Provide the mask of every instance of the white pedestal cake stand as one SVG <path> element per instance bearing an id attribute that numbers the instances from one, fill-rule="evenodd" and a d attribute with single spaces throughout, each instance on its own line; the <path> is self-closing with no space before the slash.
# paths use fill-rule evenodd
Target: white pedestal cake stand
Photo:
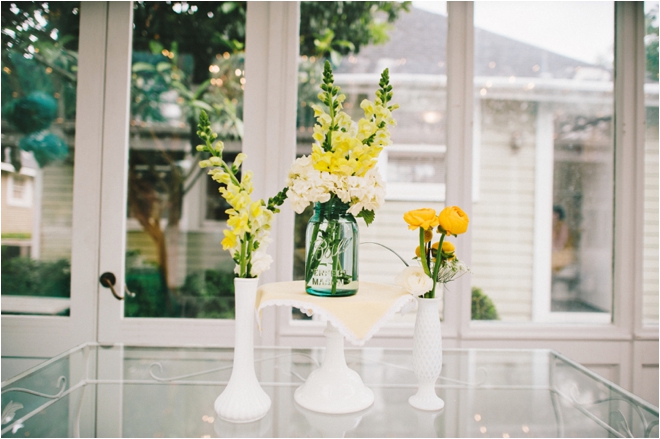
<path id="1" fill-rule="evenodd" d="M 331 414 L 344 414 L 360 411 L 372 405 L 374 398 L 373 391 L 365 386 L 359 374 L 347 366 L 344 353 L 344 336 L 328 321 L 324 334 L 326 338 L 326 354 L 321 367 L 313 371 L 308 377 L 304 384 L 295 391 L 294 398 L 297 403 L 308 410 Z"/>
<path id="2" fill-rule="evenodd" d="M 359 374 L 348 367 L 344 353 L 344 337 L 359 347 L 371 338 L 389 318 L 407 306 L 414 307 L 414 298 L 400 287 L 366 282 L 360 282 L 359 290 L 356 295 L 347 297 L 319 297 L 306 294 L 303 281 L 266 284 L 260 287 L 257 296 L 257 311 L 259 316 L 264 308 L 270 306 L 289 306 L 297 308 L 308 314 L 313 313 L 328 321 L 324 333 L 326 340 L 326 354 L 321 367 L 313 371 L 302 386 L 295 391 L 294 399 L 302 407 L 314 412 L 330 414 L 344 414 L 358 412 L 372 406 L 374 399 L 373 391 L 364 384 Z"/>

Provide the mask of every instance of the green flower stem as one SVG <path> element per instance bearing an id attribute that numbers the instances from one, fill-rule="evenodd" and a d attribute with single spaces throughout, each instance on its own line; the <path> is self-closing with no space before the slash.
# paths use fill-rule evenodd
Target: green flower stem
<path id="1" fill-rule="evenodd" d="M 254 244 L 254 238 L 250 233 L 246 233 L 247 243 L 247 247 L 245 255 L 246 265 L 246 276 L 247 278 L 251 271 L 251 260 L 252 252 Z"/>
<path id="2" fill-rule="evenodd" d="M 225 162 L 223 159 L 221 165 L 227 174 L 229 174 L 232 181 L 236 186 L 241 186 L 240 182 L 238 180 L 234 174 Z"/>
<path id="3" fill-rule="evenodd" d="M 425 236 L 425 231 L 421 226 L 419 229 L 420 255 L 420 257 L 424 271 L 431 278 L 431 273 L 429 267 L 429 263 L 426 258 L 430 256 L 430 252 L 427 252 L 424 238 Z M 433 290 L 424 294 L 424 298 L 433 298 Z M 434 285 L 435 288 L 435 282 Z"/>
<path id="4" fill-rule="evenodd" d="M 444 239 L 446 235 L 443 231 L 440 239 L 436 255 L 436 260 L 434 265 L 433 276 L 433 287 L 431 293 L 431 298 L 435 297 L 435 292 L 437 283 L 437 279 L 439 268 L 444 262 L 444 258 L 442 252 L 442 247 Z"/>
<path id="5" fill-rule="evenodd" d="M 420 254 L 424 271 L 429 277 L 431 276 L 431 272 L 430 272 L 427 260 L 427 257 L 425 249 L 424 234 L 424 229 L 420 227 L 419 229 L 420 233 L 419 235 L 420 247 Z"/>
<path id="6" fill-rule="evenodd" d="M 247 276 L 247 260 L 246 256 L 247 252 L 247 240 L 242 239 L 244 240 L 241 240 L 240 261 L 240 272 L 239 277 L 244 278 L 248 277 Z"/>
<path id="7" fill-rule="evenodd" d="M 339 257 L 337 253 L 338 245 L 339 231 L 338 222 L 331 221 L 329 225 L 333 227 L 331 237 L 333 244 L 332 246 L 333 260 L 331 275 L 332 281 L 332 287 L 331 294 L 336 294 L 337 286 L 337 279 L 336 272 L 338 271 Z"/>
<path id="8" fill-rule="evenodd" d="M 307 255 L 306 268 L 306 273 L 305 275 L 306 283 L 310 283 L 314 271 L 319 261 L 314 258 L 313 256 L 316 251 L 315 247 L 319 231 L 320 223 L 315 223 L 312 233 L 312 237 L 310 241 L 310 247 L 309 251 Z M 315 263 L 313 268 L 312 265 L 313 259 Z"/>

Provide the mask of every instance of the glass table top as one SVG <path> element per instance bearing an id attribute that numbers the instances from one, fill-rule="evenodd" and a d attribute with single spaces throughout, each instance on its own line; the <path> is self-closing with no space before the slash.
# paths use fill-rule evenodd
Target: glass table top
<path id="1" fill-rule="evenodd" d="M 325 349 L 255 348 L 255 367 L 262 386 L 272 400 L 271 410 L 261 420 L 248 424 L 234 424 L 219 420 L 212 405 L 231 375 L 233 348 L 106 346 L 91 343 L 74 349 L 2 383 L 2 437 L 426 437 L 658 437 L 658 409 L 555 352 L 546 350 L 443 350 L 443 371 L 436 385 L 437 394 L 446 401 L 442 412 L 425 412 L 412 408 L 406 400 L 417 390 L 410 350 L 373 348 L 345 349 L 347 363 L 375 393 L 375 403 L 365 411 L 346 415 L 325 415 L 305 410 L 294 402 L 293 393 L 323 360 Z"/>

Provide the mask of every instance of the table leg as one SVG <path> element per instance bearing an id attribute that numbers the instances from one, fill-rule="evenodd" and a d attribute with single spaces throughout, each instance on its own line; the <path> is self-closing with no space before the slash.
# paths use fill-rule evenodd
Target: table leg
<path id="1" fill-rule="evenodd" d="M 326 339 L 326 355 L 321 367 L 310 374 L 305 383 L 295 391 L 294 398 L 299 405 L 309 410 L 322 413 L 338 414 L 358 412 L 372 405 L 374 400 L 373 391 L 364 385 L 358 373 L 347 367 L 344 352 L 344 339 L 337 329 L 328 322 L 327 327 L 324 332 Z"/>

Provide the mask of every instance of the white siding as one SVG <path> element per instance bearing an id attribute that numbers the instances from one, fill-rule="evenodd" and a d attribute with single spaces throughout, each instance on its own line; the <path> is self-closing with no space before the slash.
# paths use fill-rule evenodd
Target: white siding
<path id="1" fill-rule="evenodd" d="M 659 224 L 658 219 L 659 211 L 658 207 L 659 193 L 658 187 L 659 177 L 658 127 L 657 119 L 653 126 L 647 126 L 646 135 L 644 214 L 644 241 L 643 306 L 643 318 L 645 322 L 658 322 L 658 314 L 659 304 L 658 300 L 659 282 L 659 272 L 658 255 L 659 243 L 658 236 Z"/>
<path id="2" fill-rule="evenodd" d="M 472 271 L 472 283 L 492 299 L 502 320 L 511 321 L 530 321 L 532 312 L 534 195 L 535 137 L 535 106 L 522 107 L 520 102 L 485 101 L 481 102 L 482 108 L 480 176 L 478 200 L 473 206 L 471 224 L 473 236 Z M 521 133 L 522 147 L 515 151 L 510 145 L 513 132 Z"/>
<path id="3" fill-rule="evenodd" d="M 45 166 L 42 170 L 43 174 L 42 198 L 41 235 L 41 260 L 71 259 L 72 218 L 73 200 L 73 164 L 58 163 Z"/>

